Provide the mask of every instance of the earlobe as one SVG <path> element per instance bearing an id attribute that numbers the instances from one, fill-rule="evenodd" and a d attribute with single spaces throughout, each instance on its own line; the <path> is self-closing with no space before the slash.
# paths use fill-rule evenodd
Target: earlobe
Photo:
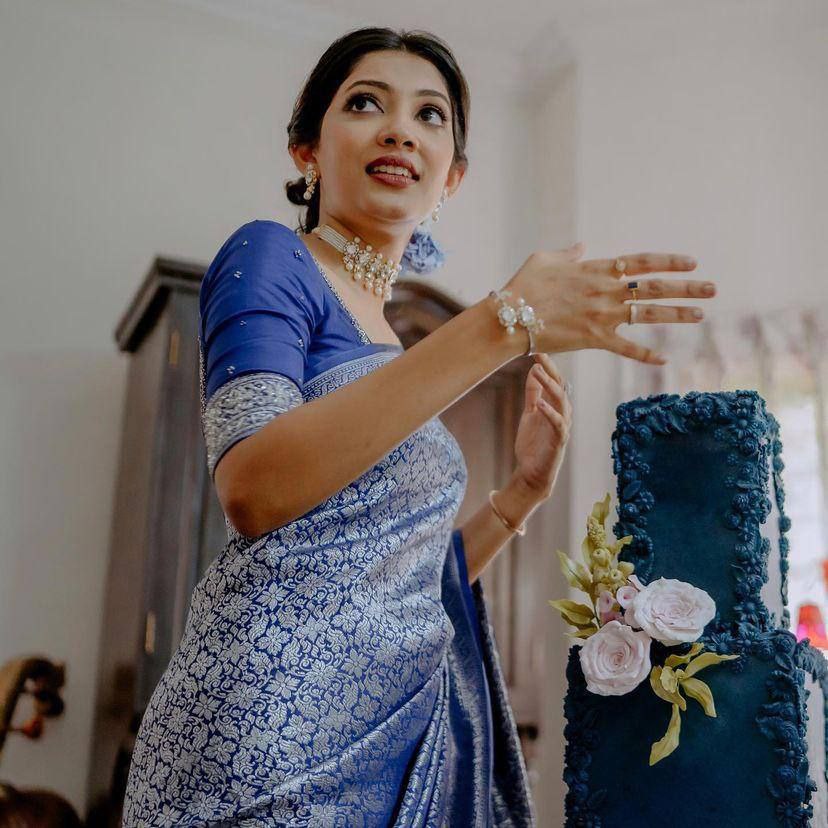
<path id="1" fill-rule="evenodd" d="M 450 172 L 445 184 L 445 188 L 447 191 L 447 198 L 451 198 L 455 193 L 459 187 L 465 174 L 466 168 L 464 165 L 457 165 Z"/>

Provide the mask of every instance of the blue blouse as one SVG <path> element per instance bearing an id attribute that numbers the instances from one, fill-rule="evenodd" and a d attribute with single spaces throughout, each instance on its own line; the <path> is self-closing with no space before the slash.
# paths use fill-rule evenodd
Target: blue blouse
<path id="1" fill-rule="evenodd" d="M 171 825 L 308 826 L 525 826 L 536 824 L 525 766 L 480 579 L 469 585 L 462 532 L 452 527 L 466 488 L 467 470 L 458 442 L 436 416 L 350 484 L 293 521 L 257 537 L 245 537 L 227 520 L 228 540 L 194 589 L 184 634 L 145 711 L 133 753 L 124 806 L 123 826 Z M 199 345 L 203 427 L 210 474 L 227 450 L 280 414 L 378 369 L 403 351 L 397 343 L 371 343 L 310 251 L 292 229 L 273 221 L 253 221 L 241 227 L 224 243 L 206 273 L 201 287 Z"/>

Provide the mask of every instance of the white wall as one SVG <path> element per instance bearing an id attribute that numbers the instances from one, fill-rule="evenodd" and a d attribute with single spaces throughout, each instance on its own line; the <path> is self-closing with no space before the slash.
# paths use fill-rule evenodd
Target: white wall
<path id="1" fill-rule="evenodd" d="M 580 74 L 578 166 L 578 236 L 587 243 L 587 258 L 608 257 L 639 251 L 674 251 L 694 255 L 700 264 L 691 277 L 716 281 L 719 295 L 701 303 L 709 316 L 744 309 L 749 311 L 828 302 L 824 241 L 828 217 L 828 170 L 823 149 L 828 128 L 828 5 L 814 2 L 759 2 L 660 8 L 637 2 L 637 12 L 622 12 L 622 4 L 604 5 L 590 19 L 574 15 L 564 23 L 577 51 Z M 609 489 L 615 495 L 608 445 L 618 399 L 619 366 L 635 371 L 638 364 L 604 352 L 585 351 L 577 354 L 577 396 L 581 412 L 573 437 L 575 481 L 572 504 L 577 540 L 591 503 Z M 621 326 L 618 333 L 638 340 L 642 331 Z M 607 456 L 599 463 L 594 446 L 607 447 Z M 663 304 L 695 304 L 682 300 Z"/>

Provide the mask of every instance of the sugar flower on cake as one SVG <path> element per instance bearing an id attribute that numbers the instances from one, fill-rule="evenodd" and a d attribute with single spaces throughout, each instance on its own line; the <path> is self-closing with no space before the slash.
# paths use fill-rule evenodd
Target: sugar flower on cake
<path id="1" fill-rule="evenodd" d="M 610 696 L 625 695 L 647 678 L 651 669 L 650 651 L 651 639 L 644 631 L 637 631 L 613 619 L 601 627 L 599 631 L 587 639 L 579 652 L 581 666 L 589 691 L 599 695 Z"/>
<path id="2" fill-rule="evenodd" d="M 673 579 L 660 578 L 641 589 L 625 609 L 625 621 L 633 627 L 643 630 L 651 637 L 668 646 L 694 642 L 700 637 L 706 626 L 714 617 L 716 612 L 715 603 L 707 592 L 688 583 Z"/>
<path id="3" fill-rule="evenodd" d="M 584 593 L 588 603 L 567 598 L 548 601 L 576 631 L 568 634 L 583 642 L 577 655 L 588 692 L 603 696 L 622 696 L 635 690 L 647 677 L 655 696 L 671 704 L 672 711 L 666 734 L 651 746 L 650 765 L 662 761 L 678 748 L 682 713 L 687 710 L 687 699 L 695 699 L 708 717 L 716 717 L 712 689 L 696 675 L 701 671 L 720 662 L 738 659 L 738 655 L 721 652 L 726 642 L 711 639 L 714 651 L 705 651 L 705 644 L 697 640 L 716 615 L 715 603 L 707 592 L 679 580 L 661 578 L 645 586 L 634 573 L 633 563 L 619 559 L 624 547 L 634 539 L 629 535 L 613 542 L 604 525 L 609 513 L 610 493 L 595 503 L 587 521 L 587 533 L 582 544 L 582 563 L 557 550 L 562 572 L 569 586 Z M 681 647 L 682 651 L 659 657 L 663 664 L 651 664 L 651 646 L 653 639 L 668 647 Z"/>

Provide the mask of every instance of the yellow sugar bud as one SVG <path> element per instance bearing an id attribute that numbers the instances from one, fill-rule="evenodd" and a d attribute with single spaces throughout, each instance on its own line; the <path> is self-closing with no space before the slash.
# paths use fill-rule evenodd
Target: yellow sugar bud
<path id="1" fill-rule="evenodd" d="M 634 565 L 630 562 L 624 561 L 618 562 L 618 569 L 626 579 L 634 572 Z"/>
<path id="2" fill-rule="evenodd" d="M 603 566 L 598 566 L 593 569 L 594 581 L 598 581 L 609 582 L 609 569 Z"/>
<path id="3" fill-rule="evenodd" d="M 607 567 L 611 557 L 609 552 L 606 548 L 600 547 L 592 551 L 591 558 L 595 564 L 603 567 Z"/>
<path id="4" fill-rule="evenodd" d="M 603 524 L 594 517 L 590 516 L 587 522 L 587 531 L 589 540 L 596 546 L 604 546 L 606 542 L 606 532 Z"/>
<path id="5" fill-rule="evenodd" d="M 609 576 L 611 583 L 615 586 L 620 585 L 625 579 L 625 577 L 619 568 L 614 568 L 609 571 Z"/>

